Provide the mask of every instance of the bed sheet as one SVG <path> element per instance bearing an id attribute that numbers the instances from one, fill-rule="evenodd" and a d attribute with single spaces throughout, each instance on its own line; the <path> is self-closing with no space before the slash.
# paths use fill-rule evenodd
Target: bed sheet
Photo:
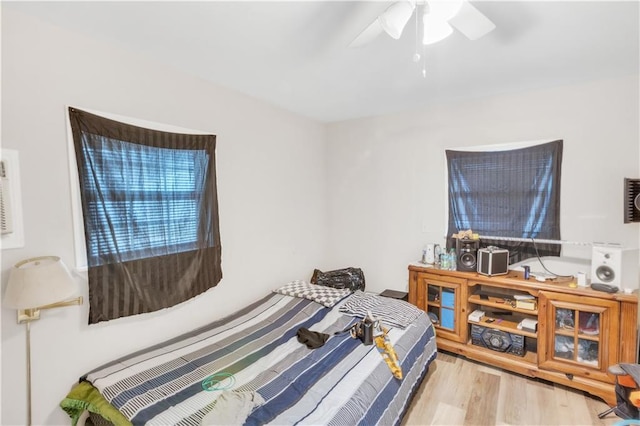
<path id="1" fill-rule="evenodd" d="M 230 423 L 251 425 L 264 424 L 377 424 L 386 425 L 399 424 L 416 390 L 436 355 L 435 332 L 425 312 L 419 311 L 415 320 L 407 328 L 389 327 L 388 336 L 394 347 L 403 371 L 402 380 L 394 378 L 375 345 L 366 346 L 346 333 L 340 333 L 359 319 L 340 313 L 339 308 L 349 297 L 331 309 L 310 300 L 273 293 L 228 317 L 161 344 L 102 366 L 81 378 L 84 387 L 89 386 L 89 392 L 107 401 L 107 410 L 90 405 L 86 396 L 68 395 L 61 405 L 74 418 L 80 408 L 97 411 L 114 423 L 144 425 L 187 425 L 216 424 L 216 419 L 229 423 L 229 417 L 217 417 L 223 400 L 230 396 L 257 403 Z M 301 327 L 331 335 L 326 343 L 318 349 L 310 349 L 297 341 L 296 332 Z"/>

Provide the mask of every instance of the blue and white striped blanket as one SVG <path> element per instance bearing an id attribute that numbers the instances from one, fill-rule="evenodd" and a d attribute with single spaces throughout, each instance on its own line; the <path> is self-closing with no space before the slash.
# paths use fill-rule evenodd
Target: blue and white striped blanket
<path id="1" fill-rule="evenodd" d="M 400 423 L 414 393 L 436 355 L 435 333 L 425 313 L 419 310 L 414 322 L 404 329 L 392 328 L 388 333 L 402 367 L 404 377 L 401 381 L 394 378 L 375 346 L 366 346 L 346 333 L 333 335 L 358 320 L 340 312 L 339 308 L 349 297 L 334 307 L 328 308 L 310 300 L 273 293 L 231 316 L 157 346 L 121 359 L 99 368 L 84 376 L 109 402 L 135 425 L 200 425 L 204 417 L 214 409 L 217 398 L 225 391 L 259 394 L 264 403 L 254 408 L 245 420 L 248 425 L 275 424 L 364 424 L 394 425 Z M 301 327 L 332 335 L 321 348 L 310 349 L 296 340 L 296 332 Z M 211 384 L 212 374 L 219 378 L 212 387 L 203 386 L 203 382 Z"/>
<path id="2" fill-rule="evenodd" d="M 404 301 L 368 293 L 358 290 L 346 301 L 340 305 L 339 311 L 351 316 L 356 316 L 362 318 L 366 317 L 367 313 L 371 313 L 375 319 L 382 321 L 385 325 L 394 327 L 405 328 L 414 323 L 421 312 L 412 305 Z"/>

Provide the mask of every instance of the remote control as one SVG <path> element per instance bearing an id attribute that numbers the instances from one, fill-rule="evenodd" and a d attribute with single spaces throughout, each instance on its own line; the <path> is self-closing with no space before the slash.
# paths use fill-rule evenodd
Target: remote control
<path id="1" fill-rule="evenodd" d="M 619 291 L 618 287 L 611 285 L 597 283 L 593 283 L 592 285 L 591 283 L 591 288 L 598 291 L 601 291 L 609 293 L 615 293 Z"/>

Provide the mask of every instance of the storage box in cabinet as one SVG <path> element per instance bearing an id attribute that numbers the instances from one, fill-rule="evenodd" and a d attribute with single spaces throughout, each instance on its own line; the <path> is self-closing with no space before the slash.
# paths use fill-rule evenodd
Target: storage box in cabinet
<path id="1" fill-rule="evenodd" d="M 442 309 L 441 312 L 441 326 L 448 329 L 452 329 L 454 328 L 455 320 L 455 311 L 451 309 Z"/>
<path id="2" fill-rule="evenodd" d="M 454 308 L 455 306 L 455 295 L 454 291 L 447 289 L 443 289 L 442 292 L 442 299 L 441 303 L 443 307 Z"/>

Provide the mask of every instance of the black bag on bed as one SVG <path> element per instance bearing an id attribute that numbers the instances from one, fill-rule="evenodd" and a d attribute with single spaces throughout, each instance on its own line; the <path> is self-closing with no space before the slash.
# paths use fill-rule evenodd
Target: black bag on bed
<path id="1" fill-rule="evenodd" d="M 354 292 L 358 290 L 364 291 L 365 287 L 365 280 L 363 272 L 360 268 L 349 267 L 347 268 L 325 272 L 315 269 L 310 283 L 341 289 L 348 289 Z"/>

